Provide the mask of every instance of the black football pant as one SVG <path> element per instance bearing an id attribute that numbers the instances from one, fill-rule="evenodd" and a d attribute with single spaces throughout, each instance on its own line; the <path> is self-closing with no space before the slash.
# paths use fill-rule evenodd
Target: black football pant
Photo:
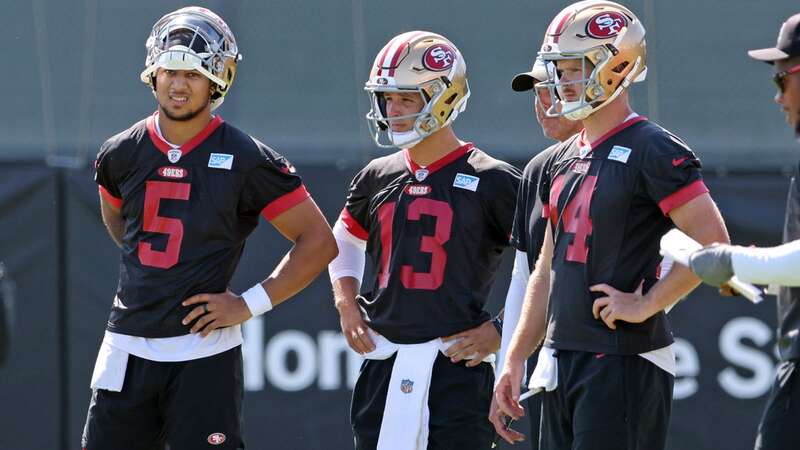
<path id="1" fill-rule="evenodd" d="M 156 362 L 129 355 L 122 392 L 115 392 L 99 389 L 93 390 L 82 441 L 83 450 L 160 450 L 166 442 L 171 450 L 238 450 L 244 448 L 241 433 L 241 408 L 243 389 L 241 345 L 225 352 L 201 359 L 178 362 Z"/>
<path id="2" fill-rule="evenodd" d="M 797 360 L 783 361 L 778 369 L 776 378 L 759 427 L 755 446 L 755 450 L 795 450 L 800 449 L 800 403 L 800 375 Z"/>
<path id="3" fill-rule="evenodd" d="M 429 392 L 428 404 L 430 416 L 429 427 L 428 450 L 456 450 L 489 449 L 494 435 L 494 430 L 488 418 L 494 381 L 493 367 L 486 362 L 472 368 L 466 367 L 464 361 L 454 365 L 448 357 L 439 352 L 434 363 Z M 351 422 L 355 438 L 355 449 L 360 450 L 376 450 L 395 355 L 385 360 L 364 360 L 354 391 L 351 406 Z M 399 390 L 399 385 L 390 387 Z"/>
<path id="4" fill-rule="evenodd" d="M 665 448 L 670 415 L 674 378 L 651 362 L 637 355 L 610 355 L 571 351 L 557 351 L 558 385 L 554 391 L 542 393 L 542 413 L 540 449 L 555 450 L 661 450 Z"/>

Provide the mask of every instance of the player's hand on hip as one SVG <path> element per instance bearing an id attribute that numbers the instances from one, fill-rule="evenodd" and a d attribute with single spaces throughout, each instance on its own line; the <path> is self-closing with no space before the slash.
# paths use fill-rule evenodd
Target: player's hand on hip
<path id="1" fill-rule="evenodd" d="M 519 401 L 521 387 L 524 367 L 524 363 L 507 360 L 495 385 L 494 396 L 500 414 L 506 415 L 516 420 L 524 416 L 525 412 Z M 489 419 L 494 423 L 496 421 Z"/>
<path id="2" fill-rule="evenodd" d="M 620 291 L 606 284 L 598 284 L 590 287 L 591 292 L 603 292 L 607 297 L 602 297 L 595 300 L 592 307 L 592 311 L 595 319 L 600 319 L 611 329 L 616 329 L 615 321 L 619 320 L 631 323 L 641 323 L 652 315 L 646 309 L 646 303 L 642 293 L 643 282 L 640 284 L 636 291 L 632 293 L 628 293 Z"/>
<path id="3" fill-rule="evenodd" d="M 511 444 L 525 440 L 525 436 L 521 433 L 511 428 L 508 416 L 500 410 L 497 399 L 493 396 L 492 402 L 490 407 L 489 416 L 489 420 L 493 425 L 498 435 Z"/>
<path id="4" fill-rule="evenodd" d="M 723 286 L 734 274 L 731 255 L 731 245 L 716 244 L 703 248 L 692 253 L 689 258 L 689 265 L 691 270 L 705 283 L 719 288 Z"/>
<path id="5" fill-rule="evenodd" d="M 226 292 L 214 294 L 206 293 L 195 295 L 185 300 L 181 305 L 188 306 L 196 305 L 182 320 L 183 325 L 187 325 L 195 321 L 191 329 L 191 333 L 201 332 L 203 337 L 208 336 L 213 330 L 240 324 L 253 316 L 243 298 L 228 290 Z"/>
<path id="6" fill-rule="evenodd" d="M 359 354 L 363 354 L 368 353 L 374 350 L 375 346 L 369 333 L 369 328 L 362 317 L 360 309 L 356 306 L 352 306 L 340 310 L 340 323 L 342 332 L 351 348 Z"/>
<path id="7" fill-rule="evenodd" d="M 501 338 L 491 320 L 488 320 L 480 325 L 456 334 L 442 338 L 443 342 L 453 341 L 457 341 L 447 349 L 446 355 L 450 357 L 453 363 L 457 363 L 467 358 L 466 367 L 473 367 L 478 365 L 489 355 L 495 352 L 500 348 Z"/>

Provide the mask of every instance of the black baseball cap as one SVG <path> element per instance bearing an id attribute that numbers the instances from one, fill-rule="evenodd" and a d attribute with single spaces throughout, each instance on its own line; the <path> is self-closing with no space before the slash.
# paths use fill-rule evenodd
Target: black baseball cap
<path id="1" fill-rule="evenodd" d="M 776 47 L 753 50 L 748 51 L 748 55 L 752 58 L 772 64 L 776 61 L 796 56 L 800 56 L 800 14 L 795 14 L 788 18 L 782 25 L 779 32 Z"/>
<path id="2" fill-rule="evenodd" d="M 548 80 L 547 65 L 542 59 L 537 57 L 534 62 L 532 69 L 528 72 L 524 72 L 516 75 L 512 80 L 511 86 L 514 91 L 521 92 L 532 90 L 537 82 Z"/>

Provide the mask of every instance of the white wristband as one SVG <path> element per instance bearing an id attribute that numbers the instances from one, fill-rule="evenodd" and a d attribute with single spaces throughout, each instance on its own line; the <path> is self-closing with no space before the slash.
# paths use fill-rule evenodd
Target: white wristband
<path id="1" fill-rule="evenodd" d="M 271 300 L 260 282 L 241 294 L 241 296 L 247 305 L 251 313 L 254 317 L 270 311 L 273 306 Z"/>

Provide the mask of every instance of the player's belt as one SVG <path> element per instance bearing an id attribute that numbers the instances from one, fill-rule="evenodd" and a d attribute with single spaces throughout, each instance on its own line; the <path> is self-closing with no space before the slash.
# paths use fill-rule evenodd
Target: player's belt
<path id="1" fill-rule="evenodd" d="M 385 360 L 397 353 L 392 369 L 378 443 L 377 450 L 390 450 L 394 449 L 427 450 L 429 413 L 428 406 L 429 389 L 433 368 L 438 352 L 444 352 L 458 340 L 444 342 L 439 338 L 419 344 L 396 344 L 370 331 L 376 349 L 364 355 L 366 359 Z M 494 363 L 495 354 L 485 357 L 484 362 Z"/>

